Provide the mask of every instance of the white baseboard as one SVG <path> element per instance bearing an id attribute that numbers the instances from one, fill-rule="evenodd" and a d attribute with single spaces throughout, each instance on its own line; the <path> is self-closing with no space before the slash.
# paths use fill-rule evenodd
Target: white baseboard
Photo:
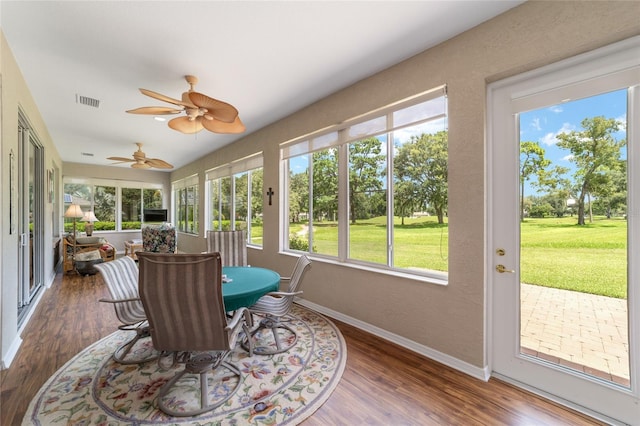
<path id="1" fill-rule="evenodd" d="M 304 299 L 296 298 L 295 302 L 327 316 L 343 322 L 391 342 L 464 373 L 484 381 L 488 381 L 490 377 L 490 371 L 488 366 L 481 368 L 468 363 L 403 337 L 367 323 L 332 310 Z"/>
<path id="2" fill-rule="evenodd" d="M 21 337 L 22 332 L 29 322 L 44 294 L 51 286 L 55 279 L 55 273 L 50 276 L 47 283 L 45 283 L 34 299 L 32 299 L 30 308 L 20 327 L 18 328 L 17 333 L 2 361 L 0 367 L 0 371 L 9 368 L 19 349 L 23 341 Z"/>
<path id="3" fill-rule="evenodd" d="M 21 345 L 22 340 L 18 334 L 11 344 L 7 352 L 2 360 L 1 370 L 7 369 L 15 357 Z"/>

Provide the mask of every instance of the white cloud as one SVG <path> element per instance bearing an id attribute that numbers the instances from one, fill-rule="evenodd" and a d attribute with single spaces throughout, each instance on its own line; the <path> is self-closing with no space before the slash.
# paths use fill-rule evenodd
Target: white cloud
<path id="1" fill-rule="evenodd" d="M 567 161 L 571 161 L 573 158 L 574 157 L 573 154 L 569 154 L 567 155 L 563 157 L 562 156 L 562 160 Z"/>
<path id="2" fill-rule="evenodd" d="M 627 121 L 627 117 L 626 113 L 622 115 L 616 118 L 615 117 L 616 122 L 620 125 L 619 129 L 616 133 L 621 137 L 626 137 Z"/>
<path id="3" fill-rule="evenodd" d="M 544 136 L 538 140 L 540 141 L 540 142 L 548 146 L 556 145 L 557 141 L 555 137 L 556 137 L 556 133 L 548 133 Z"/>
<path id="4" fill-rule="evenodd" d="M 569 123 L 563 123 L 562 127 L 555 133 L 551 132 L 546 134 L 538 140 L 542 143 L 548 146 L 555 145 L 558 141 L 556 138 L 557 135 L 563 133 L 568 133 L 574 130 L 576 126 L 574 126 Z"/>
<path id="5" fill-rule="evenodd" d="M 559 113 L 563 112 L 563 108 L 559 106 L 556 105 L 556 106 L 549 107 L 549 111 L 553 112 L 554 113 Z"/>
<path id="6" fill-rule="evenodd" d="M 534 118 L 532 121 L 531 126 L 537 131 L 543 130 L 542 129 L 540 125 L 540 119 L 538 118 Z"/>

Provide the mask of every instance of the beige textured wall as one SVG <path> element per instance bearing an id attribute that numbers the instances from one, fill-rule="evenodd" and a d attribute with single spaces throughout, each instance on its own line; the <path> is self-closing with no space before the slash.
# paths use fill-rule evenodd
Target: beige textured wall
<path id="1" fill-rule="evenodd" d="M 449 86 L 449 285 L 443 286 L 373 272 L 328 262 L 316 261 L 304 286 L 304 297 L 313 302 L 391 332 L 478 367 L 486 367 L 485 338 L 484 228 L 485 172 L 485 96 L 487 83 L 640 34 L 640 2 L 554 1 L 531 1 L 442 44 L 328 97 L 197 162 L 174 172 L 172 178 L 182 177 L 258 151 L 264 150 L 264 186 L 278 189 L 279 143 L 445 83 Z M 294 259 L 279 253 L 280 218 L 278 214 L 279 189 L 273 206 L 264 208 L 265 245 L 262 251 L 250 250 L 250 263 L 257 265 L 268 265 L 283 273 L 290 272 Z M 202 243 L 194 240 L 192 249 L 198 250 Z"/>
<path id="2" fill-rule="evenodd" d="M 18 233 L 9 234 L 9 154 L 12 150 L 18 162 L 18 108 L 20 107 L 27 117 L 33 130 L 44 149 L 44 165 L 46 169 L 57 168 L 62 169 L 61 160 L 28 89 L 4 36 L 0 32 L 0 89 L 1 175 L 1 222 L 0 233 L 2 252 L 0 258 L 0 352 L 3 360 L 18 338 L 17 322 L 18 258 L 17 254 L 18 242 Z M 48 284 L 53 280 L 52 231 L 52 204 L 45 203 L 44 213 L 45 223 L 44 231 L 45 239 L 44 284 Z"/>

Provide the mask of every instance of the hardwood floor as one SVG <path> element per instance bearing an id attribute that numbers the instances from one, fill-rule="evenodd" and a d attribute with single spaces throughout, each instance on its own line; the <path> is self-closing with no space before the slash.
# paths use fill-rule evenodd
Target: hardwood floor
<path id="1" fill-rule="evenodd" d="M 327 402 L 302 424 L 306 426 L 325 425 L 575 425 L 598 425 L 602 423 L 567 409 L 496 379 L 483 382 L 343 323 L 334 321 L 342 332 L 348 346 L 348 360 L 342 380 Z M 99 275 L 86 277 L 58 274 L 52 287 L 46 291 L 23 335 L 23 343 L 10 368 L 1 372 L 0 424 L 6 426 L 20 424 L 30 401 L 44 382 L 71 357 L 90 344 L 114 331 L 118 323 L 111 306 L 97 301 L 109 295 Z"/>

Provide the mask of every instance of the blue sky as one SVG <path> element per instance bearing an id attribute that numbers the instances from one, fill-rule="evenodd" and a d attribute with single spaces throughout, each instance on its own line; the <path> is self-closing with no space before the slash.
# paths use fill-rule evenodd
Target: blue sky
<path id="1" fill-rule="evenodd" d="M 626 89 L 560 104 L 520 114 L 520 141 L 537 141 L 545 150 L 545 157 L 553 162 L 552 166 L 558 165 L 574 169 L 569 159 L 569 152 L 556 146 L 557 142 L 556 135 L 565 132 L 582 131 L 581 122 L 586 117 L 604 116 L 606 118 L 614 118 L 623 124 L 621 128 L 614 136 L 618 140 L 626 138 L 626 122 L 627 108 Z M 535 191 L 525 188 L 525 195 L 538 195 Z M 623 157 L 626 157 L 626 151 L 623 151 Z"/>

